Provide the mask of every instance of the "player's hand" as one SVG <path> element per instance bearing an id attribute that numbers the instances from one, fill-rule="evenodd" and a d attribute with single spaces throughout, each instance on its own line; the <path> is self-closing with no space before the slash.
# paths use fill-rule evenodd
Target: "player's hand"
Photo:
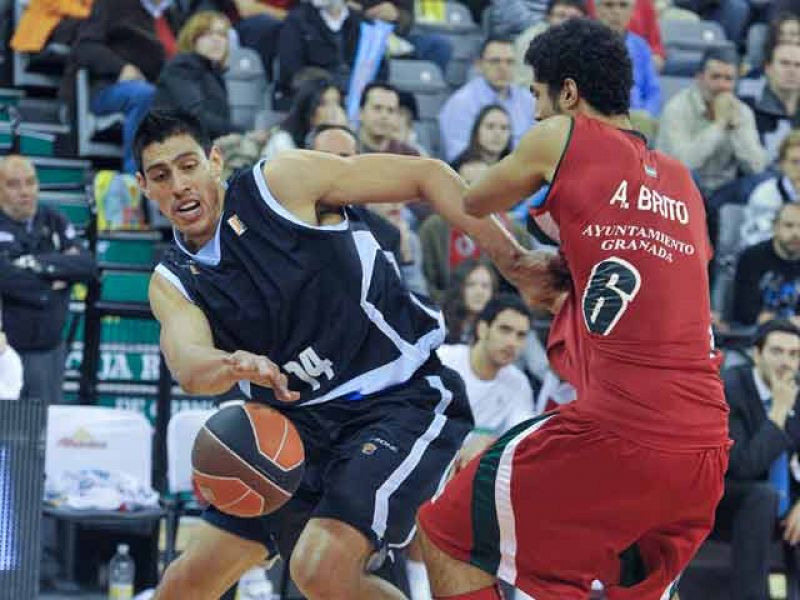
<path id="1" fill-rule="evenodd" d="M 796 503 L 791 509 L 784 520 L 781 522 L 784 528 L 783 535 L 783 539 L 788 543 L 793 546 L 800 542 L 800 503 Z"/>
<path id="2" fill-rule="evenodd" d="M 518 289 L 526 303 L 533 307 L 540 307 L 555 313 L 563 302 L 564 294 L 571 288 L 571 277 L 563 258 L 559 255 L 541 251 L 523 253 L 515 262 L 512 274 L 503 273 Z"/>
<path id="3" fill-rule="evenodd" d="M 223 358 L 224 364 L 231 366 L 231 375 L 236 380 L 246 380 L 263 387 L 269 387 L 274 391 L 276 399 L 285 402 L 294 402 L 300 399 L 300 393 L 289 390 L 287 377 L 274 362 L 263 356 L 244 351 L 237 351 Z"/>

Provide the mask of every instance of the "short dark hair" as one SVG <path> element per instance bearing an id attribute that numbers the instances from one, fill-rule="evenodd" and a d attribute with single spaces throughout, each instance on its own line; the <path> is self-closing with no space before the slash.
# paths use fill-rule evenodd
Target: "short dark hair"
<path id="1" fill-rule="evenodd" d="M 400 93 L 397 88 L 390 84 L 385 82 L 373 81 L 366 85 L 362 93 L 359 104 L 359 108 L 364 108 L 367 102 L 369 94 L 372 90 L 377 89 L 385 90 L 396 94 L 398 98 L 398 105 L 400 100 Z"/>
<path id="2" fill-rule="evenodd" d="M 699 71 L 704 71 L 708 63 L 713 60 L 726 64 L 732 65 L 738 68 L 740 61 L 738 53 L 733 45 L 723 45 L 725 46 L 711 47 L 704 52 L 700 66 Z"/>
<path id="3" fill-rule="evenodd" d="M 488 325 L 492 324 L 500 313 L 506 310 L 512 310 L 524 316 L 530 321 L 532 321 L 532 315 L 530 310 L 519 295 L 510 293 L 500 293 L 492 297 L 478 316 L 476 322 L 484 322 Z"/>
<path id="4" fill-rule="evenodd" d="M 756 331 L 753 338 L 753 344 L 759 351 L 763 350 L 766 341 L 770 334 L 777 332 L 785 333 L 796 336 L 800 339 L 800 329 L 787 319 L 773 319 L 760 325 Z"/>
<path id="5" fill-rule="evenodd" d="M 587 5 L 585 0 L 549 0 L 546 9 L 546 14 L 549 15 L 553 12 L 554 8 L 558 6 L 567 6 L 575 8 L 581 11 L 584 16 L 588 15 Z"/>
<path id="6" fill-rule="evenodd" d="M 606 26 L 594 20 L 582 18 L 572 19 L 548 29 L 533 40 L 525 56 L 525 62 L 532 67 L 536 81 L 547 85 L 552 98 L 556 99 L 566 79 L 574 79 L 580 94 L 594 109 L 606 116 L 627 114 L 629 110 L 631 89 L 633 85 L 632 65 L 623 38 Z"/>
<path id="7" fill-rule="evenodd" d="M 513 46 L 513 39 L 509 37 L 505 36 L 497 35 L 491 35 L 484 40 L 480 47 L 479 57 L 483 57 L 487 48 L 490 44 L 497 43 L 511 45 Z"/>
<path id="8" fill-rule="evenodd" d="M 187 135 L 193 138 L 203 149 L 207 156 L 212 146 L 211 139 L 200 122 L 193 117 L 185 114 L 169 111 L 150 111 L 138 126 L 133 141 L 133 153 L 138 169 L 142 172 L 142 154 L 144 149 L 152 143 L 161 143 L 172 137 L 180 135 Z"/>
<path id="9" fill-rule="evenodd" d="M 775 48 L 779 45 L 780 33 L 780 29 L 785 22 L 793 20 L 800 21 L 800 15 L 791 11 L 782 11 L 771 19 L 768 25 L 767 35 L 765 36 L 763 49 L 764 65 L 769 64 L 772 60 Z"/>

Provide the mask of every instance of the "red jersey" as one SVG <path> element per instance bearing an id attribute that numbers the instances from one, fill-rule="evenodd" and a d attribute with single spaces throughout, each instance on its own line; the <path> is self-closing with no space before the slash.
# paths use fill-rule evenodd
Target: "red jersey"
<path id="1" fill-rule="evenodd" d="M 642 137 L 584 116 L 574 118 L 570 138 L 543 205 L 532 210 L 537 219 L 547 212 L 558 226 L 562 252 L 572 276 L 573 289 L 552 325 L 547 349 L 555 371 L 577 387 L 580 410 L 619 435 L 658 448 L 697 448 L 718 446 L 727 442 L 727 407 L 719 374 L 720 356 L 713 348 L 707 266 L 713 252 L 708 241 L 704 203 L 687 169 L 676 160 L 647 148 Z"/>

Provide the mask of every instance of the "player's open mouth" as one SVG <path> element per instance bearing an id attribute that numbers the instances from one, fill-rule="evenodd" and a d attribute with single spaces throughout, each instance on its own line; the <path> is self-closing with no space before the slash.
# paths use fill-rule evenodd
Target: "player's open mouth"
<path id="1" fill-rule="evenodd" d="M 200 203 L 196 201 L 191 201 L 182 204 L 176 208 L 176 212 L 185 216 L 188 216 L 192 213 L 199 210 L 200 206 Z"/>

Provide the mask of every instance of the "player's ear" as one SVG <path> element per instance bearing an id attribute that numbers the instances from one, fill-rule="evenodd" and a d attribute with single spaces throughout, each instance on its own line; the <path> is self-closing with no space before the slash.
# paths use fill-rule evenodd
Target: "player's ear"
<path id="1" fill-rule="evenodd" d="M 210 152 L 209 150 L 208 158 L 210 165 L 212 176 L 215 178 L 221 178 L 224 167 L 224 158 L 220 149 L 216 145 L 212 145 Z"/>
<path id="2" fill-rule="evenodd" d="M 566 78 L 563 83 L 559 100 L 562 110 L 566 112 L 574 110 L 577 108 L 580 98 L 577 84 L 573 78 Z"/>

